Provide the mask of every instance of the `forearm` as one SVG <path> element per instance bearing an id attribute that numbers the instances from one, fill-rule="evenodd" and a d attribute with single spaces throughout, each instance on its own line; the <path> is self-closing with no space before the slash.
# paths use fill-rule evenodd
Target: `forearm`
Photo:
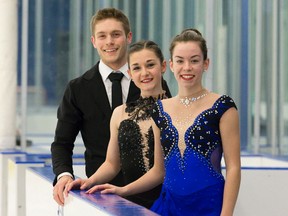
<path id="1" fill-rule="evenodd" d="M 223 204 L 222 209 L 221 216 L 231 216 L 233 215 L 234 207 L 235 207 L 239 191 L 241 178 L 241 169 L 236 167 L 235 168 L 231 168 L 228 170 L 226 170 L 226 178 L 224 190 Z"/>
<path id="2" fill-rule="evenodd" d="M 68 172 L 72 174 L 73 176 L 73 172 L 72 163 L 73 163 L 72 158 L 72 148 L 70 147 L 68 148 L 64 145 L 63 144 L 54 142 L 51 147 L 51 152 L 52 160 L 53 170 L 56 176 L 64 172 Z"/>
<path id="3" fill-rule="evenodd" d="M 90 187 L 94 185 L 106 183 L 112 180 L 120 171 L 120 165 L 118 164 L 114 164 L 107 161 L 105 161 L 92 176 L 91 175 L 88 179 L 90 186 Z"/>
<path id="4" fill-rule="evenodd" d="M 58 120 L 55 133 L 54 141 L 51 145 L 51 151 L 53 170 L 56 176 L 64 172 L 68 172 L 72 174 L 73 174 L 73 171 L 72 166 L 73 162 L 72 158 L 74 146 L 74 142 L 78 133 L 79 129 L 78 130 L 77 124 L 74 124 L 68 123 L 64 121 Z"/>
<path id="5" fill-rule="evenodd" d="M 128 196 L 144 192 L 148 191 L 152 189 L 157 186 L 163 182 L 165 173 L 163 169 L 154 169 L 152 168 L 145 174 L 141 177 L 135 181 L 129 184 L 124 187 L 124 192 L 123 196 Z"/>

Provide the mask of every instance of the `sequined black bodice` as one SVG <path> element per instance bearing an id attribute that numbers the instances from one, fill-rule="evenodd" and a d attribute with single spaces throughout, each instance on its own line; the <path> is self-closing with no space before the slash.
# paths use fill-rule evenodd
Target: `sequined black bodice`
<path id="1" fill-rule="evenodd" d="M 151 118 L 149 112 L 149 108 L 150 110 L 152 105 L 155 102 L 153 98 L 141 98 L 135 102 L 129 103 L 127 105 L 125 112 L 128 113 L 129 118 L 124 120 L 120 123 L 118 140 L 120 149 L 121 165 L 122 170 L 124 174 L 128 181 L 134 180 L 146 173 L 153 165 L 154 149 L 154 139 L 152 130 L 151 125 Z M 145 126 L 146 130 L 144 131 L 140 129 L 140 124 Z"/>
<path id="2" fill-rule="evenodd" d="M 143 175 L 153 166 L 154 160 L 154 138 L 152 128 L 152 121 L 150 112 L 156 100 L 152 97 L 148 98 L 144 98 L 140 97 L 137 101 L 126 104 L 125 112 L 128 117 L 121 122 L 119 126 L 119 132 L 118 138 L 120 154 L 121 164 L 121 168 L 124 176 L 124 180 L 126 184 L 128 184 L 136 180 Z M 147 207 L 149 207 L 158 196 L 160 192 L 160 188 L 156 188 L 155 190 L 140 195 L 141 199 L 145 199 L 144 203 L 139 203 Z M 131 200 L 137 203 L 137 200 Z"/>

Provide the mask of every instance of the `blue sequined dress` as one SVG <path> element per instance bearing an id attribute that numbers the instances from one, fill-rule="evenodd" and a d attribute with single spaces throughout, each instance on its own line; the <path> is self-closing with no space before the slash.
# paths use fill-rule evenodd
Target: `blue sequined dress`
<path id="1" fill-rule="evenodd" d="M 153 111 L 152 117 L 156 124 L 160 128 L 161 134 L 161 143 L 164 154 L 165 165 L 166 173 L 160 197 L 155 202 L 151 209 L 161 215 L 168 216 L 184 215 L 195 216 L 219 216 L 221 212 L 224 186 L 225 181 L 221 171 L 222 145 L 219 127 L 219 123 L 222 115 L 230 108 L 236 106 L 233 100 L 229 96 L 223 95 L 217 99 L 211 108 L 203 111 L 196 118 L 193 124 L 186 130 L 184 139 L 186 146 L 184 153 L 181 155 L 178 145 L 179 138 L 177 129 L 173 123 L 170 115 L 163 110 L 162 102 L 158 100 Z"/>

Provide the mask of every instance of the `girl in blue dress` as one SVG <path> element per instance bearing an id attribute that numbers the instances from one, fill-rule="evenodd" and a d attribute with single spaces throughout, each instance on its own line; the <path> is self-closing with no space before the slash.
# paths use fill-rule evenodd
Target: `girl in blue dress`
<path id="1" fill-rule="evenodd" d="M 120 195 L 125 195 L 147 190 L 163 181 L 162 191 L 159 197 L 155 202 L 151 209 L 161 215 L 218 216 L 232 216 L 238 194 L 240 183 L 240 134 L 237 108 L 232 98 L 226 95 L 220 95 L 207 90 L 202 84 L 202 76 L 207 71 L 209 64 L 206 42 L 199 31 L 195 29 L 187 29 L 174 38 L 170 47 L 170 67 L 178 84 L 178 94 L 170 99 L 158 100 L 152 110 L 152 117 L 154 121 L 153 130 L 155 138 L 155 158 L 153 168 L 140 179 L 122 188 L 109 185 L 103 185 L 97 188 L 104 193 L 116 193 Z M 226 174 L 225 179 L 221 172 L 221 161 L 223 155 L 226 168 Z"/>

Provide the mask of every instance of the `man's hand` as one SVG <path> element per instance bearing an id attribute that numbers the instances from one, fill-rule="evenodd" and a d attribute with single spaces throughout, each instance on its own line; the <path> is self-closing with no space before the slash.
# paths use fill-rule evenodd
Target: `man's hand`
<path id="1" fill-rule="evenodd" d="M 63 176 L 57 181 L 57 182 L 53 189 L 53 198 L 59 205 L 63 206 L 64 204 L 64 195 L 63 193 L 65 189 L 73 180 L 71 176 L 67 175 Z"/>

